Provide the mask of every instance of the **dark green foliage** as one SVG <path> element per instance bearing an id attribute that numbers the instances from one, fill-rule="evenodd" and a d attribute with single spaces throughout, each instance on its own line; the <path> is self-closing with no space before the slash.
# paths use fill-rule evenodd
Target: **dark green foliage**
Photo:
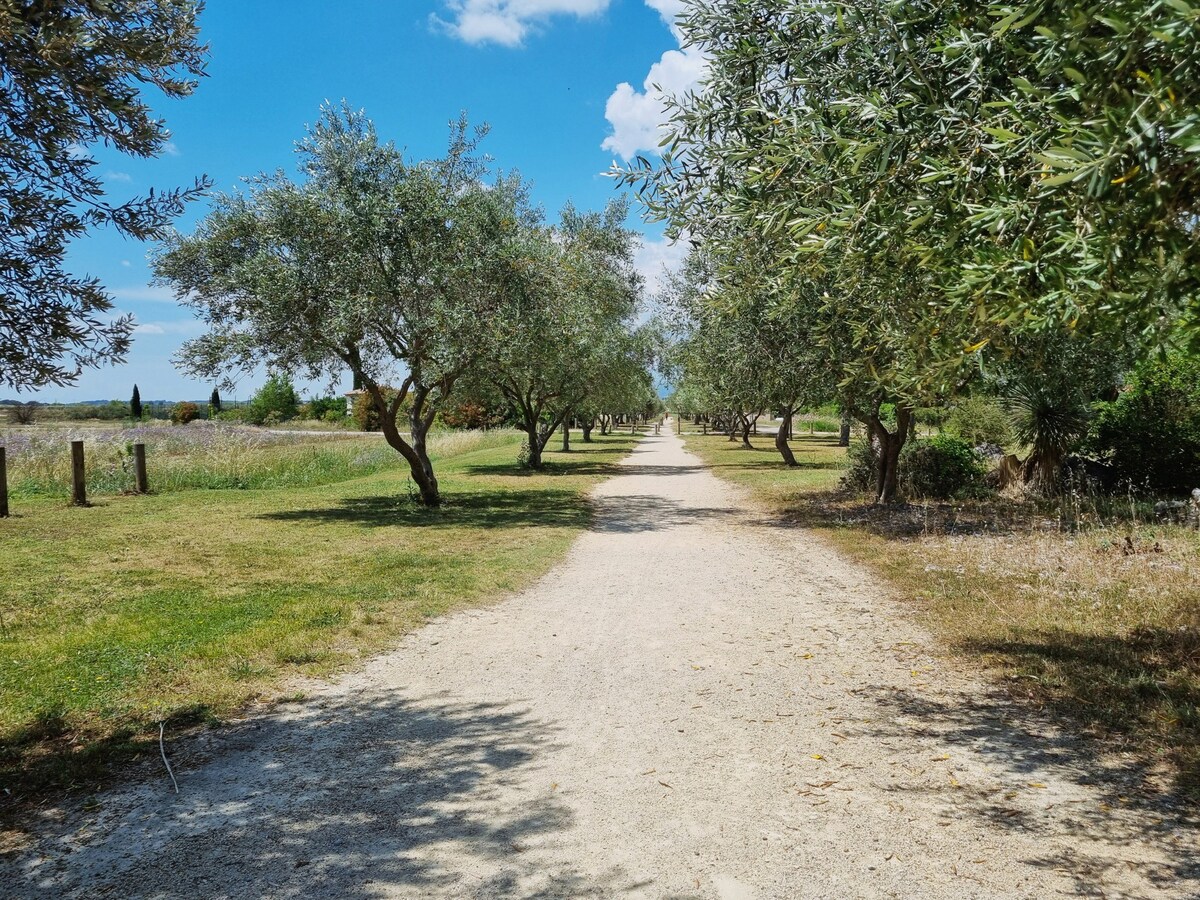
<path id="1" fill-rule="evenodd" d="M 999 402 L 992 398 L 984 397 L 972 397 L 956 403 L 945 420 L 945 429 L 947 433 L 960 438 L 972 446 L 990 444 L 1005 448 L 1013 442 L 1014 436 L 1012 425 L 1008 415 Z"/>
<path id="2" fill-rule="evenodd" d="M 222 412 L 222 403 L 218 389 L 214 387 L 209 400 L 210 417 L 214 417 L 218 415 Z"/>
<path id="3" fill-rule="evenodd" d="M 1129 481 L 1136 487 L 1147 486 L 1156 492 L 1185 493 L 1200 486 L 1200 359 L 1179 354 L 1163 359 L 1156 359 L 1144 364 L 1134 373 L 1129 386 L 1115 402 L 1102 404 L 1089 442 L 1094 451 L 1108 458 L 1120 479 Z"/>
<path id="4" fill-rule="evenodd" d="M 134 384 L 130 402 L 130 417 L 136 420 L 140 420 L 143 416 L 143 409 L 138 386 Z"/>
<path id="5" fill-rule="evenodd" d="M 960 439 L 949 435 L 939 435 L 935 437 L 908 442 L 900 454 L 899 473 L 901 489 L 906 496 L 917 499 L 959 499 L 984 493 L 983 477 L 986 470 L 984 463 L 971 445 Z M 841 481 L 843 489 L 858 492 L 876 492 L 878 483 L 878 452 L 870 440 L 862 439 L 852 442 L 847 452 L 848 467 Z"/>
<path id="6" fill-rule="evenodd" d="M 875 491 L 877 484 L 877 454 L 870 440 L 865 437 L 851 442 L 847 450 L 848 467 L 842 477 L 841 486 L 847 490 L 857 492 Z"/>
<path id="7" fill-rule="evenodd" d="M 299 403 L 297 395 L 291 380 L 283 374 L 273 374 L 252 398 L 247 407 L 245 419 L 254 424 L 264 424 L 290 420 L 297 415 Z"/>
<path id="8" fill-rule="evenodd" d="M 902 450 L 899 469 L 902 489 L 909 497 L 935 499 L 958 499 L 979 494 L 983 489 L 984 463 L 971 445 L 962 439 L 948 435 L 940 435 L 910 442 Z"/>
<path id="9" fill-rule="evenodd" d="M 301 418 L 331 421 L 338 418 L 346 418 L 346 397 L 317 397 L 309 401 L 300 408 Z"/>
<path id="10" fill-rule="evenodd" d="M 96 278 L 70 274 L 65 268 L 68 245 L 94 229 L 110 225 L 125 237 L 141 241 L 155 236 L 208 184 L 202 180 L 186 190 L 166 190 L 120 202 L 110 202 L 89 149 L 99 144 L 136 157 L 155 157 L 167 147 L 170 131 L 145 103 L 141 89 L 152 85 L 155 95 L 176 99 L 191 94 L 204 70 L 206 49 L 198 43 L 198 0 L 145 0 L 117 3 L 92 0 L 21 1 L 0 3 L 0 225 L 5 236 L 0 248 L 0 383 L 18 388 L 73 384 L 83 369 L 124 359 L 134 324 L 130 315 L 111 316 L 112 300 Z"/>

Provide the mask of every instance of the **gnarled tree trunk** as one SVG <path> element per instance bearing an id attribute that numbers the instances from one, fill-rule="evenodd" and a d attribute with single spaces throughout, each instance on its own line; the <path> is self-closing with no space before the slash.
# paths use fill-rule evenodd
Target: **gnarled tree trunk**
<path id="1" fill-rule="evenodd" d="M 789 407 L 784 409 L 784 414 L 775 438 L 775 446 L 787 466 L 794 467 L 798 465 L 796 458 L 788 442 L 791 433 L 792 421 L 794 412 L 793 408 Z"/>
<path id="2" fill-rule="evenodd" d="M 912 408 L 897 405 L 896 409 L 897 423 L 895 432 L 889 432 L 880 419 L 877 405 L 866 423 L 878 449 L 877 472 L 877 484 L 878 490 L 875 502 L 880 505 L 889 504 L 895 501 L 898 489 L 898 466 L 900 453 L 908 437 L 912 414 Z"/>

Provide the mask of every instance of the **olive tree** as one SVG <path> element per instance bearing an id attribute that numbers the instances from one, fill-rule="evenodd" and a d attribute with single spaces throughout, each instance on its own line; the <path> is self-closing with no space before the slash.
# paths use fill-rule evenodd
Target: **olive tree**
<path id="1" fill-rule="evenodd" d="M 0 383 L 17 389 L 74 384 L 84 368 L 124 360 L 134 325 L 130 316 L 112 316 L 113 300 L 97 278 L 69 273 L 65 259 L 71 242 L 96 228 L 111 226 L 124 236 L 138 241 L 154 237 L 207 185 L 202 180 L 189 188 L 164 191 L 115 203 L 109 200 L 90 148 L 101 144 L 138 158 L 162 154 L 171 136 L 163 121 L 154 116 L 142 94 L 147 85 L 168 99 L 190 96 L 205 70 L 205 48 L 198 43 L 198 0 L 146 0 L 136 3 L 98 3 L 93 0 L 60 0 L 52 2 L 0 2 L 0 285 Z"/>
<path id="2" fill-rule="evenodd" d="M 630 336 L 642 285 L 633 264 L 634 234 L 624 226 L 628 204 L 614 200 L 602 213 L 585 213 L 568 206 L 555 227 L 532 223 L 523 227 L 510 276 L 505 285 L 502 304 L 484 344 L 483 372 L 509 405 L 527 438 L 524 462 L 531 469 L 542 467 L 542 454 L 551 434 L 599 387 L 625 375 L 621 368 L 634 348 Z"/>
<path id="3" fill-rule="evenodd" d="M 504 180 L 489 188 L 480 181 L 486 171 L 475 150 L 482 131 L 469 135 L 465 120 L 453 125 L 448 155 L 433 161 L 409 162 L 393 144 L 381 142 L 367 116 L 344 105 L 327 108 L 297 147 L 303 181 L 293 181 L 281 172 L 253 178 L 244 192 L 216 195 L 210 212 L 193 234 L 169 237 L 155 261 L 156 275 L 205 321 L 209 332 L 185 344 L 176 361 L 184 371 L 201 378 L 267 369 L 333 381 L 348 369 L 379 412 L 384 439 L 407 460 L 423 504 L 440 503 L 439 487 L 426 446 L 427 433 L 457 381 L 479 357 L 481 330 L 496 306 L 510 267 L 506 242 L 519 231 L 526 203 L 521 185 Z M 407 434 L 399 420 L 407 409 Z"/>

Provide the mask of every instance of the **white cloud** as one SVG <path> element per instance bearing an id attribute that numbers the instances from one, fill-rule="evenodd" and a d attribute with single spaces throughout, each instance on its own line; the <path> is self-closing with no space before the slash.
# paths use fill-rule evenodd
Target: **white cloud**
<path id="1" fill-rule="evenodd" d="M 127 173 L 111 170 L 106 172 L 104 176 L 106 180 L 127 183 L 132 182 L 132 176 Z"/>
<path id="2" fill-rule="evenodd" d="M 645 0 L 646 5 L 656 10 L 675 35 L 677 41 L 682 42 L 682 37 L 675 24 L 676 17 L 682 13 L 686 4 L 686 0 Z"/>
<path id="3" fill-rule="evenodd" d="M 163 151 L 166 155 L 174 157 L 179 157 L 182 153 L 174 142 L 168 141 L 163 147 Z"/>
<path id="4" fill-rule="evenodd" d="M 453 18 L 445 20 L 435 14 L 430 17 L 433 24 L 465 42 L 473 44 L 495 43 L 511 47 L 520 46 L 528 34 L 554 17 L 571 15 L 581 18 L 596 15 L 607 10 L 612 0 L 446 0 L 446 8 Z"/>
<path id="5" fill-rule="evenodd" d="M 178 302 L 173 291 L 169 288 L 158 286 L 127 286 L 111 289 L 111 293 L 118 302 L 149 302 L 174 304 Z"/>
<path id="6" fill-rule="evenodd" d="M 134 334 L 159 336 L 164 335 L 171 335 L 187 337 L 196 336 L 204 332 L 205 327 L 199 320 L 193 319 L 185 319 L 187 320 L 139 322 L 134 326 Z"/>
<path id="7" fill-rule="evenodd" d="M 704 55 L 695 49 L 681 46 L 678 50 L 669 50 L 650 68 L 640 91 L 628 82 L 619 85 L 607 101 L 605 114 L 613 133 L 603 141 L 602 147 L 628 160 L 641 151 L 659 154 L 659 145 L 667 132 L 663 125 L 667 117 L 665 102 L 667 96 L 680 95 L 697 86 L 705 72 L 706 62 Z M 683 36 L 675 24 L 675 17 L 685 9 L 686 0 L 645 0 L 646 5 L 657 11 L 668 26 L 677 43 L 682 44 Z"/>
<path id="8" fill-rule="evenodd" d="M 667 274 L 678 270 L 689 249 L 689 245 L 685 236 L 679 240 L 672 242 L 665 238 L 643 238 L 634 256 L 635 267 L 644 280 L 647 296 L 656 296 L 664 286 Z"/>
<path id="9" fill-rule="evenodd" d="M 120 260 L 120 266 L 128 268 L 132 266 L 131 260 Z"/>

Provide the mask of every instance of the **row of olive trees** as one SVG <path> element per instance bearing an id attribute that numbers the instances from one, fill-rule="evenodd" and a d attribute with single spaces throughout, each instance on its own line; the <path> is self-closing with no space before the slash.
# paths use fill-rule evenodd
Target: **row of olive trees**
<path id="1" fill-rule="evenodd" d="M 528 435 L 527 463 L 538 468 L 548 435 L 592 393 L 610 380 L 612 370 L 646 368 L 633 327 L 641 284 L 632 262 L 635 237 L 624 227 L 625 207 L 615 203 L 598 215 L 565 209 L 558 224 L 550 226 L 530 203 L 526 186 L 515 174 L 485 184 L 488 168 L 476 149 L 484 133 L 457 122 L 445 158 L 412 163 L 392 144 L 381 142 L 366 115 L 343 105 L 326 109 L 298 147 L 302 181 L 279 174 L 252 179 L 246 192 L 215 196 L 210 212 L 191 235 L 170 236 L 155 260 L 156 276 L 199 314 L 209 331 L 184 345 L 176 363 L 192 375 L 209 378 L 262 368 L 333 380 L 348 369 L 374 402 L 386 441 L 406 459 L 424 504 L 440 503 L 439 485 L 426 446 L 435 417 L 454 395 L 484 383 L 504 396 Z"/>
<path id="2" fill-rule="evenodd" d="M 678 22 L 686 41 L 708 60 L 708 75 L 699 91 L 675 99 L 670 111 L 672 134 L 660 164 L 641 159 L 621 175 L 677 233 L 687 232 L 712 260 L 713 274 L 704 291 L 735 333 L 742 316 L 802 347 L 818 348 L 844 405 L 866 426 L 879 452 L 879 501 L 895 497 L 898 460 L 915 408 L 943 404 L 981 381 L 1025 399 L 1033 481 L 1052 480 L 1074 423 L 1064 410 L 1095 389 L 1090 376 L 1121 369 L 1156 347 L 1194 343 L 1200 333 L 1200 203 L 1200 9 L 1186 3 L 1121 0 L 1090 6 L 1063 0 L 1018 0 L 997 4 L 934 0 L 883 4 L 841 0 L 694 0 Z"/>

